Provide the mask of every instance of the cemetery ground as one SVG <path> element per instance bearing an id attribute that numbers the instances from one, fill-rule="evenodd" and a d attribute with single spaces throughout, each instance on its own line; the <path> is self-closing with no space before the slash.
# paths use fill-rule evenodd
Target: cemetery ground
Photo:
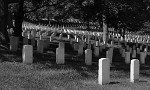
<path id="1" fill-rule="evenodd" d="M 22 50 L 20 49 L 16 52 L 12 52 L 8 50 L 3 46 L 0 46 L 0 62 L 1 60 L 0 67 L 0 90 L 149 90 L 150 88 L 150 64 L 148 61 L 150 57 L 146 57 L 146 64 L 144 65 L 140 65 L 140 71 L 139 82 L 134 83 L 130 83 L 130 65 L 125 64 L 124 60 L 115 48 L 114 51 L 113 62 L 110 69 L 110 83 L 102 86 L 98 84 L 98 59 L 102 57 L 105 57 L 105 51 L 102 53 L 100 53 L 101 56 L 97 58 L 93 57 L 93 62 L 91 66 L 89 66 L 85 65 L 83 56 L 79 56 L 74 52 L 67 53 L 65 57 L 66 61 L 64 65 L 57 65 L 55 62 L 55 52 L 52 51 L 54 50 L 46 51 L 44 52 L 46 53 L 41 54 L 34 52 L 34 63 L 32 64 L 23 64 L 22 61 Z"/>

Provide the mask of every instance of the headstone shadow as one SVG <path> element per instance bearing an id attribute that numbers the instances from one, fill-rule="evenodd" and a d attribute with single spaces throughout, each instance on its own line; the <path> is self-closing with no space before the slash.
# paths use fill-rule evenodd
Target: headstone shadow
<path id="1" fill-rule="evenodd" d="M 121 82 L 110 82 L 109 84 L 113 85 L 114 84 L 119 84 Z"/>
<path id="2" fill-rule="evenodd" d="M 147 82 L 149 81 L 143 80 L 139 80 L 139 82 Z"/>

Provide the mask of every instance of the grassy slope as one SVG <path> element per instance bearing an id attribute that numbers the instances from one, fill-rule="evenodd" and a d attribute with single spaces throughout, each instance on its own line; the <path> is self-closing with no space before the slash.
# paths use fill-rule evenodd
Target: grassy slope
<path id="1" fill-rule="evenodd" d="M 147 65 L 141 65 L 140 78 L 140 82 L 133 84 L 129 82 L 129 65 L 127 65 L 123 63 L 119 63 L 119 65 L 117 62 L 112 65 L 111 66 L 111 73 L 110 78 L 111 76 L 110 84 L 104 85 L 102 86 L 97 84 L 98 72 L 98 67 L 97 63 L 93 63 L 93 65 L 92 66 L 88 66 L 84 65 L 84 62 L 68 62 L 64 65 L 56 65 L 53 61 L 49 60 L 42 61 L 40 60 L 34 63 L 35 64 L 28 65 L 20 63 L 21 61 L 21 54 L 20 52 L 16 53 L 10 52 L 3 50 L 1 50 L 0 59 L 1 59 L 0 68 L 0 90 L 149 90 L 150 88 L 150 77 L 149 79 L 150 73 L 150 67 L 147 63 Z M 36 56 L 38 55 L 33 55 Z"/>

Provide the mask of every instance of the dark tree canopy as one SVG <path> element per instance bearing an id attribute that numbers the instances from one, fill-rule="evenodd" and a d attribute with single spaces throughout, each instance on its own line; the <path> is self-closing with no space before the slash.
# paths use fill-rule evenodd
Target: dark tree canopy
<path id="1" fill-rule="evenodd" d="M 42 18 L 46 19 L 51 20 L 49 19 L 54 19 L 57 21 L 66 21 L 71 18 L 76 20 L 77 18 L 79 21 L 86 22 L 88 26 L 90 21 L 91 22 L 98 22 L 101 26 L 103 21 L 104 22 L 110 27 L 114 27 L 118 29 L 122 29 L 122 28 L 134 31 L 140 30 L 145 25 L 142 23 L 149 22 L 150 20 L 150 0 L 0 0 L 0 21 L 5 22 L 3 23 L 0 22 L 0 26 L 3 26 L 0 30 L 4 35 L 5 36 L 9 36 L 7 35 L 8 15 L 8 11 L 9 13 L 11 12 L 14 16 L 15 22 L 16 20 L 14 29 L 16 33 L 14 34 L 21 37 L 22 23 L 25 18 L 27 18 L 33 21 L 35 20 L 38 21 L 44 19 Z M 105 15 L 106 19 L 102 19 L 104 18 Z"/>

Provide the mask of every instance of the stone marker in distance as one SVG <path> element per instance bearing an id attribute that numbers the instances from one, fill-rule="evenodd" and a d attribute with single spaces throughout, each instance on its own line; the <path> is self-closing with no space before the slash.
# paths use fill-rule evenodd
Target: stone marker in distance
<path id="1" fill-rule="evenodd" d="M 44 45 L 44 41 L 42 40 L 37 40 L 37 52 L 39 53 L 43 53 Z"/>
<path id="2" fill-rule="evenodd" d="M 95 47 L 94 50 L 95 57 L 99 57 L 99 47 Z"/>
<path id="3" fill-rule="evenodd" d="M 130 52 L 125 52 L 125 63 L 128 64 L 130 63 Z"/>
<path id="4" fill-rule="evenodd" d="M 56 50 L 56 63 L 59 64 L 64 64 L 65 62 L 65 55 L 64 44 L 65 43 L 61 42 L 60 41 L 59 46 Z"/>
<path id="5" fill-rule="evenodd" d="M 145 64 L 146 53 L 144 52 L 140 52 L 140 62 L 141 64 Z"/>
<path id="6" fill-rule="evenodd" d="M 23 52 L 22 56 L 23 60 L 23 63 L 28 64 L 29 64 L 33 63 L 33 46 L 31 45 L 24 45 L 23 48 Z"/>
<path id="7" fill-rule="evenodd" d="M 92 65 L 92 50 L 90 49 L 86 49 L 85 52 L 85 64 L 88 65 Z"/>
<path id="8" fill-rule="evenodd" d="M 19 37 L 11 36 L 10 39 L 10 51 L 17 51 L 19 42 Z"/>

